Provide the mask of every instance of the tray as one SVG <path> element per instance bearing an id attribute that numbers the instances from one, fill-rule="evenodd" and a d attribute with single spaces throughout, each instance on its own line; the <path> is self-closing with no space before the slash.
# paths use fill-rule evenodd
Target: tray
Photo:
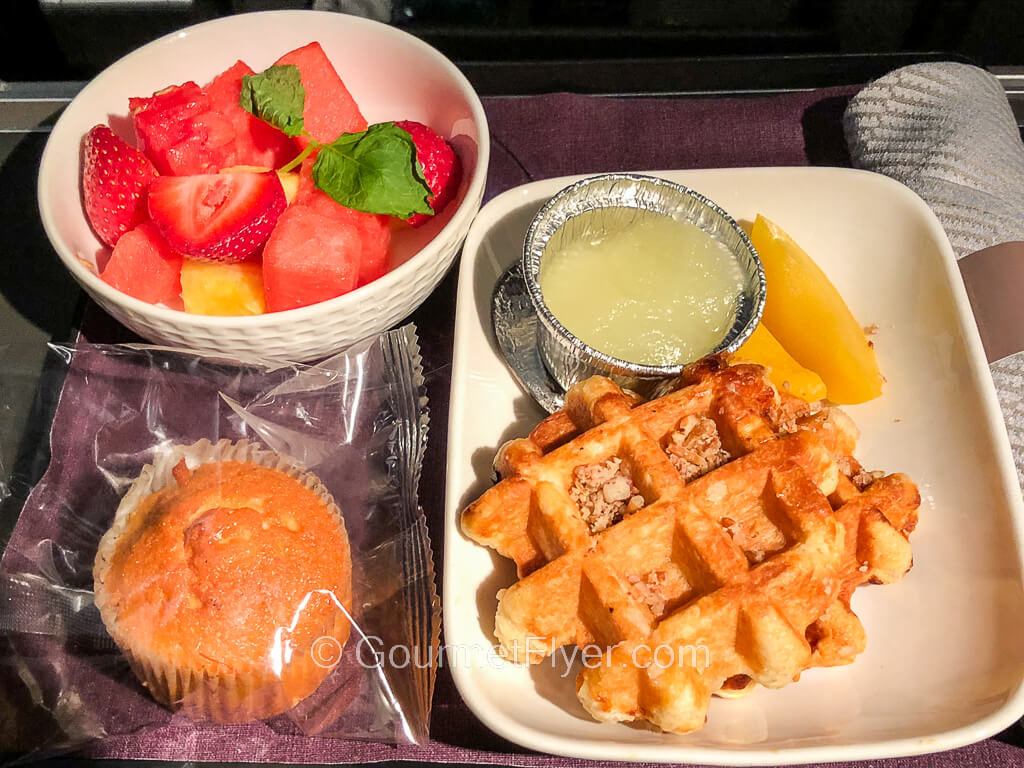
<path id="1" fill-rule="evenodd" d="M 482 208 L 465 243 L 459 278 L 449 429 L 444 577 L 445 640 L 454 681 L 471 710 L 497 734 L 530 749 L 581 758 L 744 765 L 868 759 L 940 751 L 983 739 L 1007 727 L 1024 713 L 1024 646 L 1018 637 L 1024 618 L 1022 527 L 1024 511 L 1006 432 L 973 318 L 948 240 L 927 205 L 907 188 L 879 174 L 831 168 L 761 168 L 654 172 L 704 193 L 743 222 L 762 212 L 795 237 L 829 274 L 860 321 L 880 327 L 874 339 L 881 368 L 888 378 L 882 398 L 847 410 L 864 432 L 856 454 L 867 467 L 907 472 L 922 488 L 921 522 L 912 539 L 916 565 L 901 584 L 859 589 L 852 602 L 868 633 L 868 648 L 851 666 L 806 671 L 798 683 L 779 690 L 759 689 L 741 700 L 713 700 L 706 727 L 690 735 L 665 734 L 644 728 L 593 722 L 575 699 L 575 672 L 560 657 L 529 668 L 504 662 L 494 653 L 493 622 L 497 591 L 515 582 L 513 565 L 460 533 L 458 513 L 490 484 L 492 455 L 505 440 L 526 435 L 545 413 L 519 388 L 498 352 L 490 325 L 490 300 L 497 279 L 520 255 L 526 227 L 543 202 L 579 176 L 539 181 L 507 191 Z"/>

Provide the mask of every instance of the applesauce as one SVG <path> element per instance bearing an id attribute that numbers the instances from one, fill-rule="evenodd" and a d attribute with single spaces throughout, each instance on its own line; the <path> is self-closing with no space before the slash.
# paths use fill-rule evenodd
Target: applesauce
<path id="1" fill-rule="evenodd" d="M 605 354 L 631 363 L 670 367 L 695 360 L 710 352 L 724 339 L 735 322 L 746 277 L 730 249 L 692 223 L 644 209 L 618 207 L 587 211 L 576 218 L 571 229 L 584 236 L 552 238 L 544 251 L 537 280 L 546 305 L 562 325 L 585 344 Z"/>

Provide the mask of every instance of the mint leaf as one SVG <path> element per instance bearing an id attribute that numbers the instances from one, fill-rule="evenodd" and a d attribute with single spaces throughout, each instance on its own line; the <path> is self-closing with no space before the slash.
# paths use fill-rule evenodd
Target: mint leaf
<path id="1" fill-rule="evenodd" d="M 262 73 L 243 76 L 239 104 L 244 109 L 260 119 L 274 126 L 291 138 L 303 131 L 303 111 L 305 100 L 305 92 L 298 67 L 294 65 L 273 65 Z"/>
<path id="2" fill-rule="evenodd" d="M 322 147 L 312 168 L 314 183 L 342 206 L 365 212 L 392 215 L 405 219 L 415 213 L 432 214 L 432 209 L 427 201 L 431 194 L 416 156 L 416 147 L 410 135 L 392 122 L 373 124 L 365 132 L 342 134 L 337 140 Z"/>

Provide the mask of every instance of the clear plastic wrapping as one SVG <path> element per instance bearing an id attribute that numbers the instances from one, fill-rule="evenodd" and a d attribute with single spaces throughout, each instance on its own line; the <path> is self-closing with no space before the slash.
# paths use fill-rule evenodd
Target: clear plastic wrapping
<path id="1" fill-rule="evenodd" d="M 96 739 L 178 722 L 237 722 L 259 718 L 279 732 L 402 743 L 426 739 L 439 640 L 439 618 L 429 538 L 416 493 L 427 431 L 426 401 L 414 329 L 410 326 L 368 340 L 317 365 L 239 364 L 157 347 L 88 345 L 52 346 L 48 369 L 65 374 L 51 434 L 50 466 L 27 497 L 0 564 L 0 752 L 45 756 Z M 94 565 L 99 579 L 103 619 L 94 599 Z"/>

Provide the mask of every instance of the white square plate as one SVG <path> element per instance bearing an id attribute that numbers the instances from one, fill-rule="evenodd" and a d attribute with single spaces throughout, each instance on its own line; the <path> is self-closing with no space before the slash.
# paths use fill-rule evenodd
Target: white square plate
<path id="1" fill-rule="evenodd" d="M 459 512 L 488 486 L 492 456 L 503 441 L 525 435 L 545 415 L 515 383 L 498 350 L 490 326 L 490 299 L 497 278 L 520 256 L 526 227 L 543 202 L 576 178 L 552 179 L 518 187 L 494 199 L 480 211 L 465 243 L 459 280 L 449 432 L 444 579 L 444 627 L 454 681 L 471 710 L 500 736 L 538 751 L 587 758 L 742 765 L 866 759 L 939 751 L 976 741 L 1002 730 L 1024 713 L 1024 601 L 1021 529 L 1024 511 L 1004 425 L 970 308 L 947 237 L 924 201 L 889 178 L 864 172 L 825 168 L 767 168 L 656 172 L 709 196 L 742 222 L 761 212 L 791 234 L 826 271 L 860 321 L 880 327 L 874 341 L 886 384 L 880 399 L 847 409 L 864 433 L 856 453 L 867 468 L 906 472 L 919 484 L 923 500 L 918 528 L 912 537 L 916 565 L 901 584 L 858 589 L 852 604 L 868 631 L 868 649 L 850 666 L 806 671 L 797 683 L 778 690 L 758 689 L 742 700 L 713 700 L 705 728 L 687 736 L 592 721 L 575 699 L 575 669 L 547 662 L 529 668 L 500 661 L 492 652 L 496 592 L 515 581 L 513 565 L 465 537 L 459 527 Z"/>

